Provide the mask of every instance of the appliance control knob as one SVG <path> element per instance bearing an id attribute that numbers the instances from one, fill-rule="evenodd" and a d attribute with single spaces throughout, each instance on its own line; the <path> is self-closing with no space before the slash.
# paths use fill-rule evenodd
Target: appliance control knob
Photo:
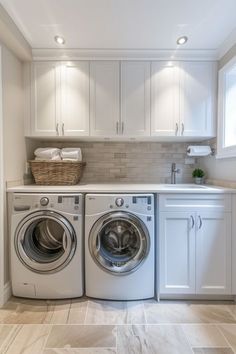
<path id="1" fill-rule="evenodd" d="M 40 205 L 43 206 L 47 206 L 49 202 L 49 199 L 46 197 L 42 197 L 40 200 Z"/>
<path id="2" fill-rule="evenodd" d="M 124 202 L 123 198 L 117 198 L 115 202 L 117 207 L 119 207 L 123 206 Z"/>

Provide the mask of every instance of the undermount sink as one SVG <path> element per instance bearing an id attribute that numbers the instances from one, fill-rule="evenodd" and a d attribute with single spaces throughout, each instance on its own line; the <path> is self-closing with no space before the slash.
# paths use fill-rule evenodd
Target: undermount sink
<path id="1" fill-rule="evenodd" d="M 163 188 L 172 189 L 205 189 L 210 187 L 208 187 L 203 185 L 189 184 L 162 184 Z"/>

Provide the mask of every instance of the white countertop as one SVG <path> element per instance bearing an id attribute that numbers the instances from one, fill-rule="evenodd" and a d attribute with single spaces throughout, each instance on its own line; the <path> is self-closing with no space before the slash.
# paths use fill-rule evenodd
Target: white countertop
<path id="1" fill-rule="evenodd" d="M 28 185 L 21 185 L 14 187 L 10 187 L 6 190 L 9 192 L 28 193 L 84 193 L 190 193 L 201 193 L 206 194 L 211 193 L 236 193 L 236 189 L 225 188 L 216 186 L 207 185 L 185 184 L 177 184 L 173 185 L 169 184 L 124 184 L 81 184 L 70 186 L 50 186 Z"/>

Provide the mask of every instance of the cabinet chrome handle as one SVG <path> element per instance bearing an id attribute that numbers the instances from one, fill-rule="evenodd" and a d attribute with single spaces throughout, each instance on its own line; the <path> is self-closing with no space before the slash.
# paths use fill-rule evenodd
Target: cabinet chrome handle
<path id="1" fill-rule="evenodd" d="M 124 122 L 122 122 L 121 127 L 121 132 L 123 135 L 124 131 Z"/>
<path id="2" fill-rule="evenodd" d="M 194 218 L 191 214 L 191 220 L 192 222 L 191 227 L 193 230 L 195 223 Z"/>
<path id="3" fill-rule="evenodd" d="M 185 134 L 184 133 L 184 127 L 185 129 L 184 124 L 183 122 L 182 124 L 182 128 L 181 135 Z"/>
<path id="4" fill-rule="evenodd" d="M 199 229 L 201 229 L 202 225 L 202 221 L 201 216 L 198 216 L 199 220 Z"/>
<path id="5" fill-rule="evenodd" d="M 64 135 L 64 121 L 62 124 L 62 135 Z"/>
<path id="6" fill-rule="evenodd" d="M 116 134 L 119 134 L 119 122 L 117 120 L 116 125 Z"/>
<path id="7" fill-rule="evenodd" d="M 178 127 L 178 123 L 176 123 L 175 135 L 179 134 L 178 133 L 179 128 Z"/>
<path id="8" fill-rule="evenodd" d="M 58 136 L 59 134 L 59 124 L 57 122 L 56 127 L 56 132 Z"/>

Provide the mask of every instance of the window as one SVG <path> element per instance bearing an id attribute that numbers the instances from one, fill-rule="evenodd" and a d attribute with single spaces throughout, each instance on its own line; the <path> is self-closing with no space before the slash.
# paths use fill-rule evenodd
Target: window
<path id="1" fill-rule="evenodd" d="M 235 57 L 221 69 L 219 73 L 219 77 L 218 114 L 218 130 L 217 157 L 219 158 L 236 157 L 236 57 Z"/>

